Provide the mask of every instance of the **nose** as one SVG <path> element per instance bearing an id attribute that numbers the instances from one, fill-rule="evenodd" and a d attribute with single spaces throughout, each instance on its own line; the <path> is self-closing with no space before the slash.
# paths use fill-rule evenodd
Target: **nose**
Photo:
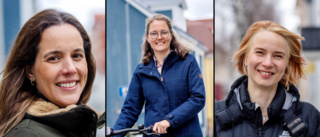
<path id="1" fill-rule="evenodd" d="M 263 66 L 268 68 L 273 67 L 273 63 L 272 58 L 271 56 L 266 56 L 263 60 L 262 64 Z"/>
<path id="2" fill-rule="evenodd" d="M 163 39 L 163 38 L 161 34 L 162 33 L 158 33 L 157 39 Z"/>
<path id="3" fill-rule="evenodd" d="M 65 58 L 65 59 L 62 65 L 63 69 L 62 70 L 62 74 L 65 75 L 71 75 L 76 74 L 77 70 L 73 60 L 71 59 L 73 58 Z"/>

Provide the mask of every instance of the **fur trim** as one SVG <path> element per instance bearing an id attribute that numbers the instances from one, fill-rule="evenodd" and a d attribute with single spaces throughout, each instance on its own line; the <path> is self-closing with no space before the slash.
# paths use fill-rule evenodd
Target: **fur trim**
<path id="1" fill-rule="evenodd" d="M 70 105 L 65 108 L 60 108 L 56 105 L 50 102 L 48 102 L 42 99 L 40 99 L 38 100 L 33 102 L 30 106 L 27 112 L 29 114 L 35 116 L 43 116 L 55 114 L 60 113 L 66 112 L 72 109 L 77 107 L 77 105 Z"/>

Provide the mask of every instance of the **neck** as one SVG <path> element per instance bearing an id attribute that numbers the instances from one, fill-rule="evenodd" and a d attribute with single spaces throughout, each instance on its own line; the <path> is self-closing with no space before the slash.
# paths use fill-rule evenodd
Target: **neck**
<path id="1" fill-rule="evenodd" d="M 265 114 L 267 114 L 267 109 L 274 97 L 276 93 L 277 87 L 277 86 L 272 87 L 268 87 L 254 86 L 257 84 L 253 84 L 249 79 L 248 86 L 248 90 L 251 102 L 255 102 L 260 105 L 262 112 L 263 116 Z"/>
<path id="2" fill-rule="evenodd" d="M 165 52 L 159 52 L 161 53 L 157 52 L 154 52 L 155 56 L 157 60 L 160 64 L 163 64 L 164 59 L 170 52 L 170 50 L 169 50 Z"/>

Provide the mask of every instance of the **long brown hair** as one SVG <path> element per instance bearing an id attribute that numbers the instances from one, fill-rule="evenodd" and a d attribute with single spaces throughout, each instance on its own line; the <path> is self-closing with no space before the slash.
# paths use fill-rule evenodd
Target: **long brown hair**
<path id="1" fill-rule="evenodd" d="M 270 21 L 260 21 L 252 24 L 247 31 L 247 32 L 242 41 L 239 48 L 235 53 L 233 57 L 233 61 L 236 61 L 234 68 L 237 67 L 239 72 L 242 74 L 247 75 L 247 70 L 245 69 L 245 65 L 244 60 L 245 62 L 246 55 L 249 51 L 251 46 L 252 40 L 255 34 L 262 31 L 266 31 L 273 32 L 282 36 L 287 42 L 289 50 L 289 61 L 286 68 L 284 76 L 280 80 L 282 84 L 284 84 L 287 88 L 288 91 L 289 89 L 289 85 L 292 84 L 297 84 L 298 80 L 303 77 L 304 79 L 303 65 L 307 64 L 306 63 L 306 62 L 302 56 L 301 53 L 302 48 L 300 42 L 297 40 L 304 40 L 304 38 L 292 32 L 291 32 L 282 26 L 274 22 Z"/>
<path id="2" fill-rule="evenodd" d="M 172 35 L 172 39 L 170 44 L 170 48 L 171 50 L 175 50 L 177 54 L 179 57 L 184 59 L 188 54 L 189 53 L 189 49 L 188 49 L 182 45 L 180 41 L 178 40 L 176 35 L 173 31 L 172 28 L 172 24 L 170 20 L 167 16 L 160 14 L 156 14 L 150 18 L 146 19 L 146 25 L 145 36 L 147 37 L 150 25 L 154 20 L 161 20 L 165 21 L 168 26 L 169 30 Z M 144 65 L 150 64 L 149 63 L 153 57 L 154 53 L 149 42 L 145 39 L 142 46 L 142 56 L 143 54 L 142 61 Z"/>
<path id="3" fill-rule="evenodd" d="M 78 103 L 86 103 L 89 99 L 95 75 L 96 68 L 94 59 L 91 52 L 91 42 L 87 33 L 83 27 L 77 19 L 70 14 L 65 12 L 58 11 L 53 9 L 48 9 L 40 12 L 35 15 L 26 22 L 18 34 L 15 41 L 11 52 L 9 56 L 5 67 L 3 71 L 3 77 L 1 81 L 0 90 L 0 136 L 2 136 L 15 126 L 20 122 L 27 111 L 31 103 L 39 98 L 37 95 L 37 90 L 35 86 L 32 86 L 30 81 L 27 77 L 26 72 L 26 68 L 34 65 L 36 56 L 38 52 L 38 45 L 41 39 L 43 31 L 53 25 L 70 24 L 77 28 L 80 33 L 83 40 L 85 53 L 87 64 L 88 70 L 88 74 L 87 81 Z"/>

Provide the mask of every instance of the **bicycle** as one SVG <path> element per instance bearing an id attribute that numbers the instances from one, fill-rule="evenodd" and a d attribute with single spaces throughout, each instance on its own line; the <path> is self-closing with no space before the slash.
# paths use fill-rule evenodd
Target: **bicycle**
<path id="1" fill-rule="evenodd" d="M 143 124 L 139 124 L 138 128 L 128 128 L 115 131 L 112 128 L 108 127 L 107 128 L 106 137 L 113 137 L 115 135 L 124 134 L 122 133 L 131 132 L 136 132 L 138 133 L 134 133 L 131 135 L 136 135 L 140 134 L 147 135 L 151 135 L 152 137 L 159 136 L 161 135 L 157 133 L 154 133 L 153 130 L 153 126 L 148 126 L 150 127 L 145 128 Z"/>

